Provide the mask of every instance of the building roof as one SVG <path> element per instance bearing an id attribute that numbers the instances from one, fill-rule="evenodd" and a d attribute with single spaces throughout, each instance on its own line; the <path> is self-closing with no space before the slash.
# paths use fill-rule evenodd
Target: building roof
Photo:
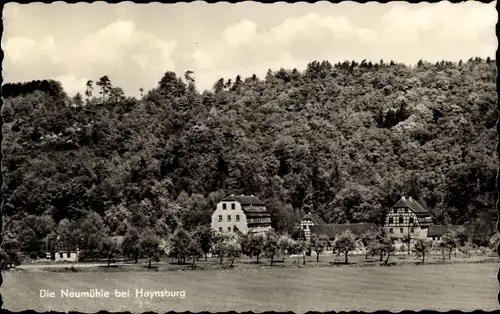
<path id="1" fill-rule="evenodd" d="M 316 225 L 311 228 L 311 233 L 319 235 L 323 234 L 328 236 L 329 238 L 333 238 L 347 230 L 350 230 L 354 235 L 359 236 L 364 233 L 370 230 L 374 230 L 377 228 L 375 224 L 367 223 L 355 223 L 351 224 L 328 224 Z"/>
<path id="2" fill-rule="evenodd" d="M 426 236 L 431 237 L 440 237 L 447 233 L 450 230 L 457 231 L 461 231 L 465 229 L 465 226 L 461 225 L 431 225 L 430 227 L 429 225 L 428 235 Z"/>
<path id="3" fill-rule="evenodd" d="M 393 207 L 394 208 L 407 208 L 414 212 L 417 216 L 430 215 L 430 212 L 425 208 L 417 201 L 411 197 L 407 198 L 403 196 Z"/>
<path id="4" fill-rule="evenodd" d="M 233 194 L 223 199 L 222 201 L 235 201 L 240 203 L 241 205 L 246 206 L 250 205 L 261 206 L 265 206 L 265 203 L 260 200 L 253 195 L 235 195 Z"/>
<path id="5" fill-rule="evenodd" d="M 322 218 L 315 214 L 307 213 L 301 220 L 301 221 L 304 220 L 309 219 L 313 221 L 316 225 L 322 224 L 322 225 L 327 223 L 322 219 Z"/>

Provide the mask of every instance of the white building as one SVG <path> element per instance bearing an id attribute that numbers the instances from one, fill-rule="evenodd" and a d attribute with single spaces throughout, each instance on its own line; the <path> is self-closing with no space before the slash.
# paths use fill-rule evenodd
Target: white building
<path id="1" fill-rule="evenodd" d="M 270 214 L 266 208 L 265 204 L 253 195 L 248 196 L 242 195 L 238 196 L 232 195 L 219 202 L 212 216 L 211 228 L 220 232 L 238 232 L 242 234 L 253 233 L 264 233 L 271 229 L 271 218 Z"/>

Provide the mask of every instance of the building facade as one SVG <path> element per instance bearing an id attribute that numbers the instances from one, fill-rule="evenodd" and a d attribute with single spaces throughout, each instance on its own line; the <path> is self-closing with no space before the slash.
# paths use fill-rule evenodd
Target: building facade
<path id="1" fill-rule="evenodd" d="M 46 253 L 46 259 L 51 260 L 57 262 L 61 262 L 65 261 L 70 262 L 77 262 L 79 258 L 79 249 L 72 251 L 62 251 L 50 252 Z"/>
<path id="2" fill-rule="evenodd" d="M 397 246 L 403 245 L 403 243 L 412 245 L 413 242 L 418 239 L 426 239 L 429 228 L 432 224 L 432 217 L 429 211 L 422 206 L 419 202 L 409 197 L 407 198 L 403 196 L 387 213 L 385 219 L 384 227 L 387 233 L 398 240 Z"/>
<path id="3" fill-rule="evenodd" d="M 324 225 L 326 224 L 322 218 L 320 217 L 309 212 L 309 213 L 304 216 L 294 229 L 294 231 L 303 231 L 306 240 L 310 242 L 311 236 L 311 229 L 316 225 Z"/>
<path id="4" fill-rule="evenodd" d="M 238 232 L 242 234 L 253 233 L 259 233 L 263 234 L 271 229 L 271 217 L 264 203 L 254 196 L 252 195 L 249 196 L 243 195 L 238 196 L 232 195 L 219 202 L 212 216 L 211 228 L 220 232 Z"/>
<path id="5" fill-rule="evenodd" d="M 430 226 L 428 231 L 427 238 L 433 245 L 437 245 L 441 240 L 442 238 L 447 232 L 452 231 L 456 233 L 464 233 L 465 231 L 465 226 L 461 225 L 433 225 L 431 226 Z"/>

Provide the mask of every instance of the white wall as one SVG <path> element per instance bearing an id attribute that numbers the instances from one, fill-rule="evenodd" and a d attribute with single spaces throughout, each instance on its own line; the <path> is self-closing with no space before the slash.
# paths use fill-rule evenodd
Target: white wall
<path id="1" fill-rule="evenodd" d="M 248 228 L 246 216 L 241 208 L 241 203 L 234 201 L 223 201 L 218 203 L 215 211 L 212 216 L 211 228 L 219 232 L 221 227 L 223 232 L 228 232 L 229 226 L 233 230 L 234 226 L 237 226 L 240 231 L 244 234 L 248 233 Z M 227 215 L 231 216 L 231 220 L 232 221 L 228 222 Z M 235 209 L 231 209 L 231 204 L 235 204 Z M 239 215 L 239 222 L 236 221 L 236 215 Z M 222 221 L 219 221 L 219 215 L 222 215 Z M 223 203 L 227 204 L 226 205 L 226 209 L 223 209 Z"/>

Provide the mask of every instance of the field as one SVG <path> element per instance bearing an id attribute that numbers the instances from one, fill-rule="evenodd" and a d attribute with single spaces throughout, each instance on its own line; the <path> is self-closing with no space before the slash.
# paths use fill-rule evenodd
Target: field
<path id="1" fill-rule="evenodd" d="M 386 267 L 363 267 L 279 268 L 261 267 L 197 271 L 92 272 L 60 273 L 55 272 L 18 270 L 5 273 L 2 289 L 6 309 L 17 312 L 22 309 L 95 312 L 99 310 L 140 312 L 151 311 L 164 312 L 169 310 L 182 311 L 251 311 L 260 312 L 268 310 L 303 312 L 311 310 L 358 310 L 371 311 L 383 309 L 394 311 L 405 309 L 414 310 L 430 309 L 441 310 L 458 309 L 469 311 L 477 309 L 492 310 L 497 309 L 498 282 L 496 278 L 499 263 L 485 263 Z M 76 291 L 87 291 L 94 288 L 107 290 L 112 294 L 108 299 L 60 298 L 60 288 Z M 135 296 L 135 288 L 147 290 L 185 290 L 185 298 L 141 298 Z M 56 298 L 40 298 L 39 292 L 42 288 L 56 292 Z M 114 289 L 130 290 L 130 297 L 118 299 L 114 295 Z"/>

